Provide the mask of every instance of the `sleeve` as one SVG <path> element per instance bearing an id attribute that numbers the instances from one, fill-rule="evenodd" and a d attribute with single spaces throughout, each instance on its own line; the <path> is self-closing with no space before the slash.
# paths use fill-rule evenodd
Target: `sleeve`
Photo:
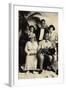
<path id="1" fill-rule="evenodd" d="M 29 42 L 27 42 L 25 46 L 25 52 L 29 55 L 30 52 L 29 52 L 28 48 Z"/>
<path id="2" fill-rule="evenodd" d="M 51 48 L 53 48 L 53 43 L 51 41 L 49 44 L 50 49 Z"/>
<path id="3" fill-rule="evenodd" d="M 58 35 L 59 34 L 55 33 L 55 40 L 58 41 Z"/>
<path id="4" fill-rule="evenodd" d="M 38 46 L 38 50 L 41 49 L 42 45 L 42 41 L 40 41 Z"/>
<path id="5" fill-rule="evenodd" d="M 36 42 L 34 53 L 37 53 L 38 49 L 38 43 Z"/>

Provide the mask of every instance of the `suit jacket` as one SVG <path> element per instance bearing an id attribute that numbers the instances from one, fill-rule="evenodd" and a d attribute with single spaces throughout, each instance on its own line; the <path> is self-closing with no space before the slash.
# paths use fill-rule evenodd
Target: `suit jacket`
<path id="1" fill-rule="evenodd" d="M 41 28 L 37 27 L 37 30 L 35 30 L 36 38 L 38 42 L 39 40 L 41 30 Z M 45 37 L 45 35 L 48 31 L 49 33 L 48 28 L 49 27 L 45 28 L 44 27 L 44 31 L 43 40 Z"/>

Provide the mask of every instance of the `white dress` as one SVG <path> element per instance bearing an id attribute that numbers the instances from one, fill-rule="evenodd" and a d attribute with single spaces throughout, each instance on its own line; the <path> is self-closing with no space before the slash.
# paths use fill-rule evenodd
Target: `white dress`
<path id="1" fill-rule="evenodd" d="M 49 33 L 49 40 L 52 42 L 56 43 L 58 40 L 58 35 L 56 31 L 52 31 L 52 33 Z"/>
<path id="2" fill-rule="evenodd" d="M 26 54 L 27 53 L 26 59 L 25 70 L 35 70 L 37 66 L 37 58 L 36 57 L 38 46 L 37 42 L 35 40 L 33 43 L 29 41 L 26 43 L 25 50 Z"/>

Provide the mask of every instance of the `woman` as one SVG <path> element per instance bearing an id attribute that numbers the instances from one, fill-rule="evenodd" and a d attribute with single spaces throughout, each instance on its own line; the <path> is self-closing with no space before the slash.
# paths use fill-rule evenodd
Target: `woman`
<path id="1" fill-rule="evenodd" d="M 35 37 L 35 32 L 34 34 L 35 30 L 35 29 L 33 25 L 31 25 L 30 27 L 29 25 L 29 30 L 30 34 L 29 32 L 29 38 L 33 36 L 32 35 Z"/>
<path id="2" fill-rule="evenodd" d="M 26 60 L 25 69 L 29 71 L 30 70 L 36 70 L 37 64 L 37 60 L 36 56 L 38 48 L 38 45 L 36 41 L 35 40 L 35 34 L 31 34 L 30 37 L 30 41 L 27 42 L 25 47 L 25 51 L 27 55 L 26 56 Z"/>
<path id="3" fill-rule="evenodd" d="M 55 29 L 54 25 L 50 25 L 49 28 L 49 39 L 52 43 L 55 48 L 55 52 L 56 50 L 54 57 L 55 57 L 55 61 L 59 60 L 58 59 L 58 35 Z"/>
<path id="4" fill-rule="evenodd" d="M 49 31 L 49 39 L 53 44 L 57 44 L 58 42 L 58 36 L 56 31 L 54 25 L 49 25 L 49 29 L 48 27 Z"/>
<path id="5" fill-rule="evenodd" d="M 54 61 L 52 65 L 52 67 L 53 71 L 57 72 L 58 70 L 58 35 L 55 29 L 54 25 L 49 25 L 49 39 L 52 43 L 55 48 Z"/>

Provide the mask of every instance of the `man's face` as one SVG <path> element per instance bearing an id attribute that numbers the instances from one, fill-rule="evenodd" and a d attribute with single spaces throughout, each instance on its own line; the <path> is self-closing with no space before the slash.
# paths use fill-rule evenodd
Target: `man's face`
<path id="1" fill-rule="evenodd" d="M 29 30 L 29 26 L 27 26 L 27 30 Z"/>
<path id="2" fill-rule="evenodd" d="M 45 24 L 45 21 L 42 21 L 42 26 L 46 25 Z"/>

